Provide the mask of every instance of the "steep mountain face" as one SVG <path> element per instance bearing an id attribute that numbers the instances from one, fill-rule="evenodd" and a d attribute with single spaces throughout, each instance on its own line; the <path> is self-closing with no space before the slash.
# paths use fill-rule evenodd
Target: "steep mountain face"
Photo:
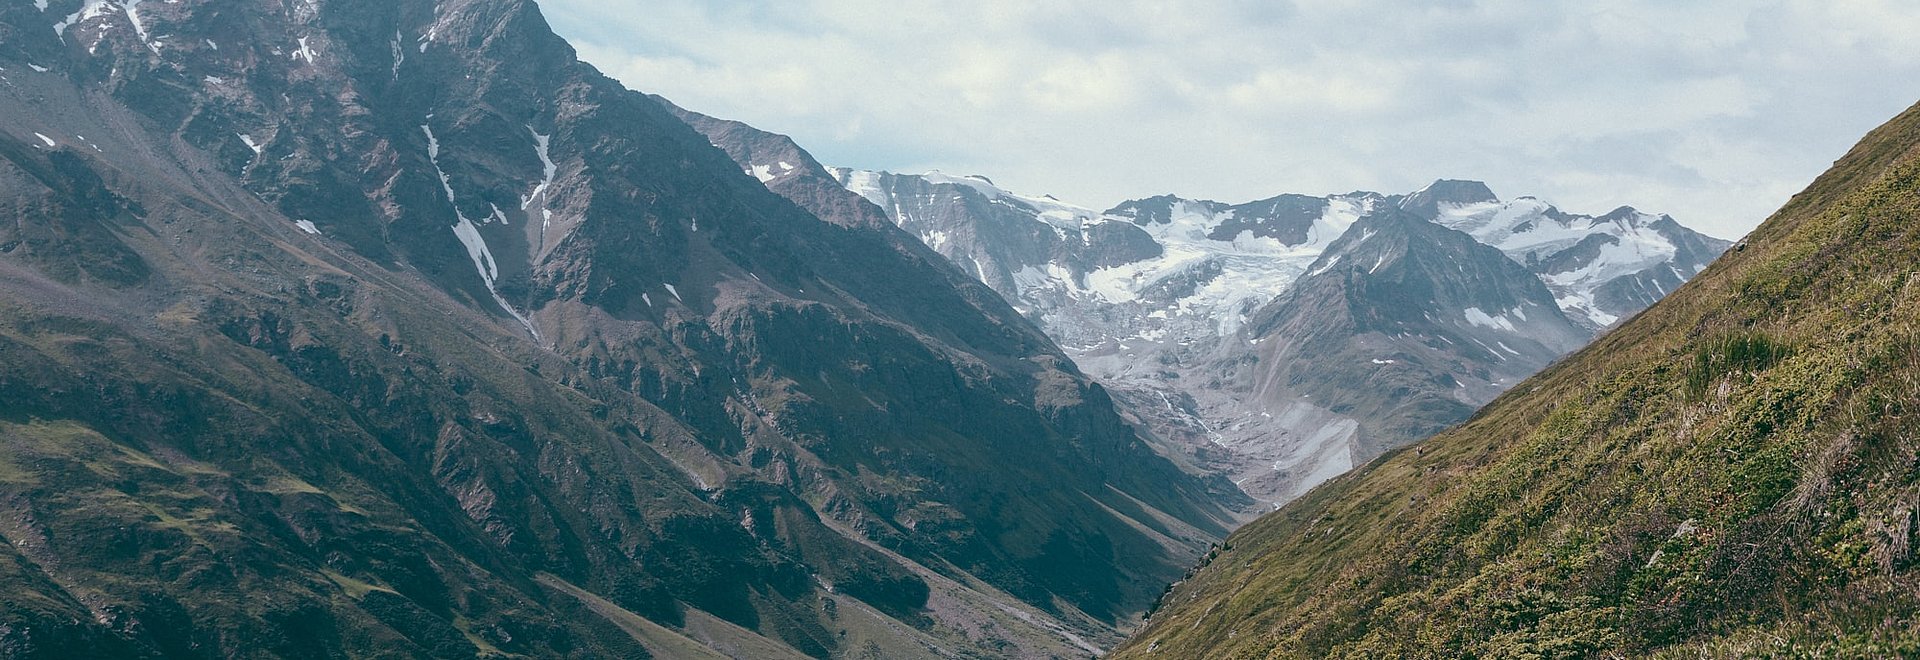
<path id="1" fill-rule="evenodd" d="M 1655 306 L 1495 401 L 1469 423 L 1343 476 L 1234 534 L 1192 577 L 1172 589 L 1148 625 L 1114 657 L 1906 657 L 1920 652 L 1920 576 L 1914 551 L 1920 480 L 1920 215 L 1920 105 L 1874 132 L 1730 253 Z"/>
<path id="2" fill-rule="evenodd" d="M 1094 653 L 1228 523 L 1206 486 L 1151 451 L 1093 384 L 1030 322 L 869 209 L 823 183 L 808 211 L 776 194 L 655 100 L 623 89 L 581 63 L 526 0 L 52 1 L 0 9 L 0 268 L 0 653 L 30 657 L 273 654 L 296 657 L 507 654 L 610 657 L 1043 656 Z"/>
<path id="3" fill-rule="evenodd" d="M 1622 211 L 1599 218 L 1566 214 L 1530 197 L 1504 203 L 1479 182 L 1443 181 L 1406 196 L 1363 192 L 1321 197 L 1286 195 L 1239 205 L 1162 196 L 1127 202 L 1104 212 L 1006 192 L 983 178 L 836 170 L 835 178 L 885 211 L 903 228 L 999 292 L 1061 343 L 1083 368 L 1109 386 L 1126 411 L 1161 440 L 1162 450 L 1207 473 L 1225 476 L 1258 500 L 1279 503 L 1348 468 L 1461 421 L 1499 392 L 1582 344 L 1620 316 L 1629 316 L 1676 286 L 1728 245 L 1684 229 L 1671 219 Z"/>
<path id="4" fill-rule="evenodd" d="M 1338 427 L 1343 433 L 1318 432 L 1289 447 L 1296 456 L 1325 456 L 1325 460 L 1295 462 L 1295 470 L 1312 467 L 1323 479 L 1294 479 L 1295 493 L 1388 450 L 1419 440 L 1461 421 L 1504 390 L 1590 340 L 1590 332 L 1565 317 L 1544 284 L 1500 252 L 1459 233 L 1390 206 L 1365 218 L 1327 250 L 1302 279 L 1259 314 L 1247 333 L 1256 360 L 1245 361 L 1250 399 L 1283 406 L 1300 399 L 1355 422 Z"/>

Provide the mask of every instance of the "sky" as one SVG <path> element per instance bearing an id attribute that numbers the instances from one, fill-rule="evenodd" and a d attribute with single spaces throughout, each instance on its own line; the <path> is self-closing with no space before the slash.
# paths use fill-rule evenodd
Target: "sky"
<path id="1" fill-rule="evenodd" d="M 1163 193 L 1237 203 L 1287 193 L 1412 192 L 1439 178 L 1484 180 L 1503 198 L 1534 195 L 1571 212 L 1598 214 L 1628 204 L 1727 239 L 1742 236 L 1825 170 L 1865 133 L 1920 100 L 1920 6 L 1908 0 L 1254 0 L 539 0 L 552 25 L 590 62 L 633 89 L 666 96 L 686 108 L 792 136 L 825 164 L 867 169 L 985 175 L 1004 188 L 1097 208 Z"/>

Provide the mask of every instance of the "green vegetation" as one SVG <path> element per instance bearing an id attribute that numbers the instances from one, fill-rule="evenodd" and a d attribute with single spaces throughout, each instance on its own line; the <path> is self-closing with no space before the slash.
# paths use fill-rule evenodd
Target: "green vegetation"
<path id="1" fill-rule="evenodd" d="M 1230 547 L 1170 593 L 1144 629 L 1116 657 L 1288 658 L 1293 657 L 1913 657 L 1920 654 L 1920 579 L 1913 550 L 1920 499 L 1920 132 L 1920 106 L 1877 131 L 1707 273 L 1649 311 L 1498 400 L 1465 425 L 1336 480 L 1232 536 Z"/>
<path id="2" fill-rule="evenodd" d="M 1688 373 L 1687 387 L 1690 398 L 1697 401 L 1705 397 L 1711 389 L 1730 376 L 1756 373 L 1772 367 L 1790 354 L 1792 350 L 1764 333 L 1756 332 L 1743 332 L 1730 335 L 1716 341 L 1706 342 L 1695 351 L 1692 369 Z"/>

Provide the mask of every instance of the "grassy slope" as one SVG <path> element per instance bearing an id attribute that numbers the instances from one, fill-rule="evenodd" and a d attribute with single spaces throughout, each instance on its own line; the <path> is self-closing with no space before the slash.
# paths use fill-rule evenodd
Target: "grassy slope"
<path id="1" fill-rule="evenodd" d="M 1194 577 L 1176 586 L 1150 624 L 1115 657 L 1580 657 L 1618 652 L 1630 655 L 1908 655 L 1920 653 L 1920 582 L 1913 553 L 1915 508 L 1920 508 L 1920 192 L 1920 109 L 1919 105 L 1876 131 L 1722 260 L 1666 301 L 1498 400 L 1469 423 L 1416 447 L 1396 452 L 1239 531 Z"/>

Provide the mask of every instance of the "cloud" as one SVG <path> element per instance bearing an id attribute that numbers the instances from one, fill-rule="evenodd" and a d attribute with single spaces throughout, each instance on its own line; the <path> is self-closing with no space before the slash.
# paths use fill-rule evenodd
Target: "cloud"
<path id="1" fill-rule="evenodd" d="M 1646 0 L 1545 3 L 1534 0 L 1436 0 L 1416 7 L 1384 0 L 1219 0 L 1199 4 L 1153 0 L 978 0 L 962 3 L 927 0 L 654 0 L 643 5 L 609 0 L 542 0 L 550 19 L 587 59 L 636 89 L 662 94 L 690 108 L 792 135 L 825 162 L 865 168 L 983 173 L 1010 187 L 1098 206 L 1163 192 L 1241 202 L 1283 192 L 1410 191 L 1435 178 L 1481 178 L 1507 196 L 1536 195 L 1576 211 L 1598 212 L 1624 204 L 1672 213 L 1682 221 L 1724 237 L 1742 235 L 1807 183 L 1867 130 L 1920 99 L 1920 12 L 1904 0 L 1720 0 L 1680 3 Z"/>

